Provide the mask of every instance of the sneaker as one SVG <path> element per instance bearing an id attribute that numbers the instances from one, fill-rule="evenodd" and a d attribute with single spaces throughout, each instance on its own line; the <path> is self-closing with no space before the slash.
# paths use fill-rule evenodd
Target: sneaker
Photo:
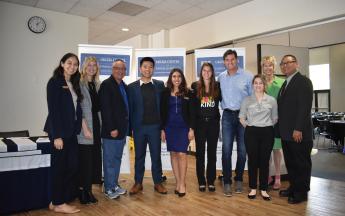
<path id="1" fill-rule="evenodd" d="M 110 199 L 116 199 L 120 197 L 119 193 L 118 195 L 114 190 L 108 190 L 105 192 L 105 196 Z"/>
<path id="2" fill-rule="evenodd" d="M 235 181 L 235 193 L 239 194 L 242 193 L 243 183 L 242 181 Z"/>
<path id="3" fill-rule="evenodd" d="M 224 195 L 228 197 L 231 197 L 232 196 L 231 185 L 229 184 L 224 184 L 223 191 L 224 189 Z"/>
<path id="4" fill-rule="evenodd" d="M 116 188 L 114 189 L 115 193 L 119 195 L 123 195 L 127 193 L 127 190 L 122 188 L 118 185 L 114 187 Z"/>

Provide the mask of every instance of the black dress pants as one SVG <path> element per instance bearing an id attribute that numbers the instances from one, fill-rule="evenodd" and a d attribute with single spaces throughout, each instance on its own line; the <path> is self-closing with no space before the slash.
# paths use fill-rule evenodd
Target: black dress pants
<path id="1" fill-rule="evenodd" d="M 93 157 L 94 145 L 91 145 L 79 144 L 79 186 L 85 190 L 90 191 L 91 191 L 93 175 L 93 167 L 94 161 Z"/>
<path id="2" fill-rule="evenodd" d="M 206 176 L 208 185 L 213 185 L 216 177 L 216 159 L 217 161 L 216 153 L 220 127 L 218 118 L 199 118 L 195 130 L 196 154 L 196 168 L 198 181 L 199 185 L 206 185 L 205 172 L 205 144 L 207 141 L 207 161 Z"/>
<path id="3" fill-rule="evenodd" d="M 267 190 L 268 186 L 269 165 L 269 161 L 274 142 L 274 131 L 272 126 L 264 127 L 247 126 L 245 129 L 245 133 L 244 138 L 246 148 L 248 156 L 248 164 L 249 186 L 252 189 L 257 189 L 257 174 L 259 169 L 259 190 Z"/>
<path id="4" fill-rule="evenodd" d="M 54 142 L 52 138 L 50 138 L 53 147 L 51 158 L 52 182 L 52 205 L 58 205 L 69 202 L 75 198 L 77 194 L 77 182 L 78 160 L 78 143 L 77 138 L 75 135 L 69 138 L 63 138 L 63 149 L 57 150 L 54 146 Z"/>
<path id="5" fill-rule="evenodd" d="M 299 196 L 304 198 L 307 194 L 310 189 L 310 183 L 312 163 L 311 158 L 311 152 L 313 145 L 313 141 L 302 141 L 301 143 L 297 143 L 293 141 L 282 140 L 282 145 L 285 163 L 288 173 L 288 177 L 290 185 L 289 189 L 295 197 L 299 198 Z"/>

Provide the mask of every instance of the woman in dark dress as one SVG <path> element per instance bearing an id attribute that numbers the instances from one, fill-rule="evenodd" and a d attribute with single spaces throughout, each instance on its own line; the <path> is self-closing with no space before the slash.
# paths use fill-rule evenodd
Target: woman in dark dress
<path id="1" fill-rule="evenodd" d="M 219 122 L 220 118 L 219 107 L 219 102 L 221 99 L 220 85 L 215 79 L 215 75 L 213 65 L 210 63 L 203 63 L 201 68 L 199 80 L 192 84 L 193 93 L 193 102 L 196 112 L 193 113 L 196 124 L 195 125 L 196 160 L 196 169 L 199 186 L 199 191 L 204 192 L 206 189 L 206 182 L 208 186 L 208 190 L 212 192 L 215 191 L 215 187 L 214 182 L 216 178 L 216 164 L 217 158 L 216 156 L 217 146 L 220 128 Z M 205 153 L 206 141 L 207 143 L 207 159 L 206 180 L 205 177 Z"/>
<path id="2" fill-rule="evenodd" d="M 175 193 L 181 197 L 186 194 L 186 187 L 187 157 L 187 150 L 190 140 L 194 138 L 193 121 L 191 117 L 193 107 L 191 103 L 191 92 L 188 90 L 185 78 L 183 73 L 179 68 L 174 68 L 170 73 L 167 83 L 167 87 L 162 94 L 161 103 L 161 112 L 162 128 L 161 137 L 163 142 L 167 141 L 167 149 L 170 151 L 172 168 L 176 181 L 176 186 Z"/>
<path id="3" fill-rule="evenodd" d="M 98 92 L 100 86 L 99 77 L 99 66 L 95 57 L 86 57 L 82 66 L 80 86 L 83 97 L 84 98 L 81 104 L 82 112 L 83 110 L 82 131 L 78 136 L 79 150 L 79 183 L 80 193 L 79 197 L 81 205 L 82 204 L 96 203 L 97 201 L 92 192 L 92 183 L 101 183 L 101 170 L 102 168 L 100 126 L 101 128 L 100 117 L 100 106 Z"/>
<path id="4" fill-rule="evenodd" d="M 47 85 L 47 93 L 48 115 L 45 125 L 44 130 L 48 135 L 53 147 L 51 157 L 52 183 L 52 201 L 49 206 L 49 210 L 62 213 L 75 213 L 81 211 L 74 206 L 66 204 L 75 197 L 77 172 L 78 168 L 78 145 L 77 136 L 80 132 L 81 128 L 82 111 L 80 105 L 82 98 L 79 82 L 80 78 L 80 74 L 78 70 L 79 64 L 78 57 L 72 53 L 66 53 L 59 62 L 59 66 L 55 70 Z"/>

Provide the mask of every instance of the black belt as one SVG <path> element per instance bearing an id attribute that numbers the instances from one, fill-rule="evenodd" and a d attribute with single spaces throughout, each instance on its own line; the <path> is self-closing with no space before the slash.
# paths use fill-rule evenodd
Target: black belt
<path id="1" fill-rule="evenodd" d="M 239 110 L 234 110 L 228 109 L 224 109 L 224 111 L 237 114 L 241 111 Z"/>

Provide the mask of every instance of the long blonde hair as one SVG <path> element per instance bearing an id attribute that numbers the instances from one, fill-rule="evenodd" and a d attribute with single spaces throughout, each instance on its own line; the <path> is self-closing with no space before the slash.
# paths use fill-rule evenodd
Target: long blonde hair
<path id="1" fill-rule="evenodd" d="M 86 57 L 83 63 L 81 73 L 81 82 L 87 83 L 88 81 L 86 77 L 87 75 L 86 70 L 89 64 L 89 63 L 94 62 L 96 63 L 97 71 L 96 69 L 96 74 L 94 75 L 92 80 L 96 83 L 98 83 L 100 82 L 99 79 L 100 70 L 99 65 L 97 61 L 96 57 L 92 56 L 88 56 L 90 57 Z"/>

